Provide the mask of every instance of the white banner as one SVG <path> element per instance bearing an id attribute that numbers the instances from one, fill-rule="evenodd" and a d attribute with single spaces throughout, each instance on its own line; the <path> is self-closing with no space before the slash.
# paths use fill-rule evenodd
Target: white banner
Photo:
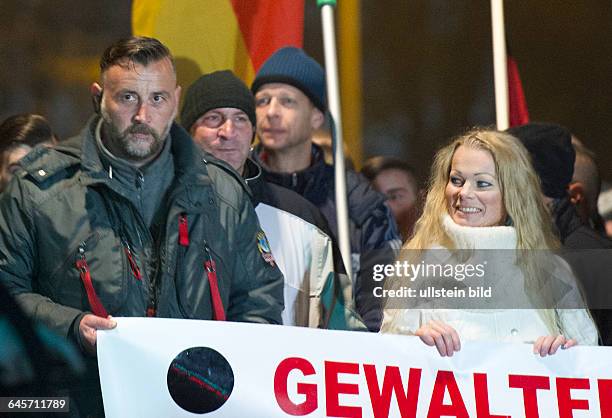
<path id="1" fill-rule="evenodd" d="M 575 347 L 544 358 L 533 354 L 531 345 L 482 342 L 463 342 L 461 351 L 449 358 L 441 358 L 434 347 L 428 347 L 415 337 L 222 322 L 147 318 L 117 318 L 117 329 L 98 332 L 98 357 L 106 417 L 257 417 L 266 418 L 296 416 L 319 417 L 438 417 L 448 416 L 466 418 L 541 417 L 612 417 L 612 349 L 605 347 Z"/>

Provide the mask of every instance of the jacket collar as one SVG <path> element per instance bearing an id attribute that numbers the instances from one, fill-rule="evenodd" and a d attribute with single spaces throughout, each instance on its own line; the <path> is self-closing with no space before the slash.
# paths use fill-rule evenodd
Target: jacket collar
<path id="1" fill-rule="evenodd" d="M 260 165 L 264 173 L 266 179 L 274 183 L 291 189 L 304 196 L 316 205 L 323 202 L 326 198 L 328 189 L 332 186 L 333 180 L 333 167 L 325 163 L 322 149 L 315 144 L 312 144 L 311 151 L 311 165 L 303 170 L 290 173 L 284 173 L 272 172 L 266 164 L 266 152 L 260 143 L 252 153 L 253 160 Z"/>
<path id="2" fill-rule="evenodd" d="M 125 160 L 115 157 L 106 147 L 100 136 L 102 120 L 100 118 L 96 125 L 94 137 L 97 149 L 98 156 L 103 166 L 109 177 L 120 184 L 120 187 L 124 187 L 128 193 L 138 193 L 138 187 L 143 187 L 136 185 L 144 179 L 144 188 L 149 188 L 149 192 L 155 193 L 160 187 L 174 177 L 173 159 L 170 153 L 172 140 L 172 136 L 168 135 L 163 142 L 161 151 L 157 157 L 146 165 L 142 167 L 137 167 Z"/>
<path id="3" fill-rule="evenodd" d="M 569 198 L 554 199 L 551 205 L 555 225 L 562 243 L 564 242 L 568 236 L 582 225 L 582 223 L 576 211 L 576 209 L 569 199 Z"/>
<path id="4" fill-rule="evenodd" d="M 185 130 L 174 122 L 169 133 L 172 139 L 170 149 L 174 163 L 174 178 L 169 197 L 171 199 L 184 192 L 186 193 L 186 199 L 180 198 L 177 202 L 187 209 L 192 209 L 201 205 L 202 193 L 197 193 L 198 188 L 204 186 L 210 186 L 210 181 L 202 153 Z M 124 195 L 122 190 L 115 188 L 109 180 L 108 172 L 104 169 L 95 140 L 95 130 L 100 116 L 96 115 L 90 119 L 80 134 L 63 142 L 54 149 L 71 158 L 62 159 L 65 166 L 70 160 L 73 164 L 80 160 L 82 172 L 80 181 L 85 185 L 104 184 L 119 194 Z"/>
<path id="5" fill-rule="evenodd" d="M 264 178 L 263 171 L 259 164 L 251 158 L 247 158 L 245 162 L 244 171 L 242 175 L 245 181 L 250 188 L 252 192 L 252 200 L 253 206 L 257 206 L 257 204 L 261 203 L 261 199 L 262 195 L 265 191 L 266 185 L 266 181 Z"/>
<path id="6" fill-rule="evenodd" d="M 334 167 L 325 163 L 323 151 L 317 144 L 312 144 L 311 153 L 311 166 L 301 171 L 290 173 L 279 173 L 270 171 L 265 162 L 265 151 L 260 143 L 252 152 L 251 159 L 261 167 L 265 180 L 293 190 L 304 197 L 319 208 L 323 206 L 332 193 L 335 186 L 334 181 Z M 348 168 L 346 174 L 346 181 L 349 209 L 349 216 L 357 225 L 361 225 L 372 216 L 372 210 L 383 205 L 385 197 L 373 189 L 369 182 Z"/>

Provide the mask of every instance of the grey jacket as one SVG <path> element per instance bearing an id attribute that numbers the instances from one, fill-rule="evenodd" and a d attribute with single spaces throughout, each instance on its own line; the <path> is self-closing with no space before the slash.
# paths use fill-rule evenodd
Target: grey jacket
<path id="1" fill-rule="evenodd" d="M 175 124 L 170 132 L 175 171 L 174 179 L 163 201 L 163 214 L 149 229 L 118 183 L 112 181 L 100 161 L 94 136 L 97 118 L 93 118 L 79 135 L 52 149 L 38 148 L 22 160 L 22 169 L 0 199 L 0 280 L 16 298 L 28 313 L 62 335 L 69 336 L 84 313 L 92 309 L 85 284 L 82 259 L 85 263 L 96 295 L 108 313 L 114 316 L 139 316 L 154 315 L 159 317 L 209 319 L 213 318 L 209 275 L 204 263 L 214 262 L 220 297 L 227 320 L 266 323 L 280 323 L 283 306 L 283 277 L 258 244 L 262 237 L 260 227 L 242 179 L 223 163 L 201 153 L 184 130 Z M 179 222 L 183 222 L 188 241 L 179 242 Z"/>

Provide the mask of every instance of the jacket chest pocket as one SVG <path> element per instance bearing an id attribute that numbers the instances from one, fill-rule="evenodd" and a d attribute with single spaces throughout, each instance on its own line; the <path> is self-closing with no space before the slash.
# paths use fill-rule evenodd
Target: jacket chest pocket
<path id="1" fill-rule="evenodd" d="M 96 231 L 86 238 L 75 243 L 69 250 L 60 265 L 50 274 L 48 284 L 53 298 L 56 302 L 85 311 L 91 311 L 97 314 L 100 312 L 92 302 L 98 301 L 107 313 L 117 312 L 124 304 L 127 298 L 127 278 L 129 271 L 124 246 L 111 230 Z"/>
<path id="2" fill-rule="evenodd" d="M 209 319 L 224 320 L 229 298 L 230 282 L 226 262 L 212 243 L 204 237 L 208 235 L 205 227 L 197 228 L 188 228 L 189 238 L 185 237 L 187 222 L 183 226 L 179 225 L 179 242 L 177 254 L 176 278 L 176 289 L 179 308 L 182 316 L 186 318 L 197 319 Z M 223 241 L 223 237 L 218 237 L 219 241 Z"/>

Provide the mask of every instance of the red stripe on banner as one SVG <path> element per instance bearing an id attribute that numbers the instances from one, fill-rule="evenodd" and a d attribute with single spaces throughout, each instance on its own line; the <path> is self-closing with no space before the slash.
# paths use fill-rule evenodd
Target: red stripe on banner
<path id="1" fill-rule="evenodd" d="M 529 122 L 529 115 L 526 101 L 518 69 L 517 63 L 512 56 L 508 55 L 507 60 L 507 66 L 509 97 L 509 123 L 510 127 L 522 125 Z"/>
<path id="2" fill-rule="evenodd" d="M 278 49 L 284 46 L 302 47 L 303 43 L 304 21 L 304 0 L 261 0 L 255 1 L 231 0 L 235 14 L 255 71 L 256 72 L 267 58 Z"/>

